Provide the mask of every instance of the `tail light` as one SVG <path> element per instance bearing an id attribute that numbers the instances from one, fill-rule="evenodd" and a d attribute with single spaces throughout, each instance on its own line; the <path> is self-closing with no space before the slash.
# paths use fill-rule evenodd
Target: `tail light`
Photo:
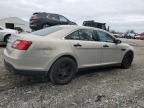
<path id="1" fill-rule="evenodd" d="M 35 20 L 39 20 L 41 18 L 38 16 L 33 16 L 34 21 Z"/>
<path id="2" fill-rule="evenodd" d="M 32 42 L 31 41 L 21 40 L 17 40 L 12 44 L 12 48 L 19 50 L 29 50 L 27 49 L 31 46 Z"/>

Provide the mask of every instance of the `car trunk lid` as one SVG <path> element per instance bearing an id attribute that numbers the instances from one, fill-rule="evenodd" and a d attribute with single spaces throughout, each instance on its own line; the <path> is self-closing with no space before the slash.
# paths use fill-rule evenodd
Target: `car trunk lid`
<path id="1" fill-rule="evenodd" d="M 41 40 L 41 37 L 35 36 L 31 34 L 21 34 L 17 35 L 12 35 L 8 41 L 6 49 L 9 54 L 18 49 L 11 47 L 15 44 L 17 43 L 14 43 L 18 40 L 30 41 L 34 43 L 35 40 Z M 44 38 L 44 37 L 43 36 L 43 38 Z"/>

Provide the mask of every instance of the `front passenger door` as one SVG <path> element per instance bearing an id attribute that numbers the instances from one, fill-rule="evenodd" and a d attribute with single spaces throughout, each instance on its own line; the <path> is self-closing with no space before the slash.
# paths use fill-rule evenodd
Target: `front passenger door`
<path id="1" fill-rule="evenodd" d="M 103 31 L 97 30 L 97 33 L 99 37 L 99 41 L 101 42 L 102 46 L 101 62 L 103 64 L 111 64 L 120 63 L 121 61 L 122 55 L 122 51 L 120 47 L 120 44 L 117 44 L 114 42 L 115 38 L 113 37 L 108 33 Z"/>

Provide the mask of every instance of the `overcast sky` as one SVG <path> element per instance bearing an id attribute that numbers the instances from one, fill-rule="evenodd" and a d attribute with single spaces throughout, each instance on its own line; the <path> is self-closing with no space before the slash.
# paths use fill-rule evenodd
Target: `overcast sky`
<path id="1" fill-rule="evenodd" d="M 31 16 L 33 12 L 42 12 L 57 13 L 61 14 L 65 16 L 69 19 L 81 25 L 84 20 L 93 20 L 107 23 L 107 25 L 110 25 L 111 29 L 114 29 L 120 31 L 125 31 L 128 29 L 133 29 L 138 32 L 144 32 L 144 0 L 0 0 L 0 14 L 1 12 L 0 18 L 11 17 L 19 17 L 23 19 L 28 21 Z"/>

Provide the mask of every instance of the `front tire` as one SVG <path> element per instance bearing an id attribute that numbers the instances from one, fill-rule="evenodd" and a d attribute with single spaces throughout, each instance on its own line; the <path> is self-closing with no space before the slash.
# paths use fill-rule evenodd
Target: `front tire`
<path id="1" fill-rule="evenodd" d="M 133 53 L 131 52 L 127 52 L 124 57 L 121 64 L 121 68 L 126 69 L 127 69 L 131 66 L 133 59 Z"/>
<path id="2" fill-rule="evenodd" d="M 71 82 L 71 81 L 75 75 L 75 74 L 77 71 L 77 66 L 76 62 L 72 59 L 68 57 L 63 57 L 59 59 L 52 65 L 52 66 L 50 70 L 49 77 L 52 83 L 55 84 L 63 85 L 68 83 Z"/>

